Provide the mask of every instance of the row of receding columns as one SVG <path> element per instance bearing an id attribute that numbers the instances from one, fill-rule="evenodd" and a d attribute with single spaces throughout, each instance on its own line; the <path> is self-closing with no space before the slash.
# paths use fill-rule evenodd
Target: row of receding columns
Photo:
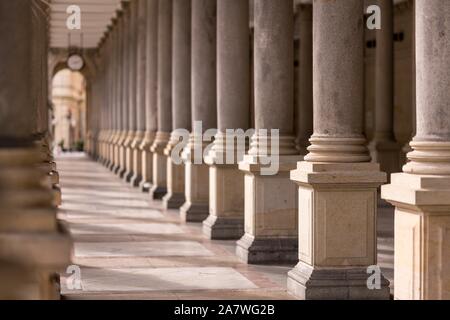
<path id="1" fill-rule="evenodd" d="M 59 299 L 58 273 L 70 263 L 71 241 L 68 235 L 56 220 L 56 208 L 60 200 L 57 175 L 51 153 L 48 114 L 49 108 L 47 59 L 48 47 L 48 24 L 49 8 L 44 2 L 35 0 L 20 0 L 14 1 L 0 0 L 0 55 L 1 59 L 0 68 L 0 238 L 0 299 Z"/>
<path id="2" fill-rule="evenodd" d="M 334 298 L 389 299 L 388 282 L 379 274 L 379 288 L 372 290 L 368 284 L 369 271 L 377 264 L 376 227 L 378 188 L 388 180 L 385 173 L 399 170 L 398 147 L 393 138 L 393 84 L 392 1 L 377 1 L 382 10 L 382 29 L 377 31 L 376 116 L 377 121 L 374 140 L 369 145 L 364 136 L 363 118 L 364 110 L 364 6 L 361 0 L 324 1 L 316 0 L 313 5 L 300 5 L 297 13 L 300 20 L 300 71 L 298 88 L 294 88 L 294 13 L 292 0 L 258 0 L 253 2 L 253 35 L 249 29 L 250 3 L 238 0 L 145 0 L 127 1 L 101 45 L 103 62 L 112 58 L 108 48 L 118 28 L 119 62 L 105 67 L 115 69 L 120 104 L 98 102 L 105 118 L 100 120 L 98 149 L 89 151 L 134 184 L 149 192 L 152 199 L 162 199 L 166 208 L 179 209 L 181 220 L 188 222 L 203 222 L 204 234 L 211 239 L 237 239 L 236 254 L 247 263 L 299 262 L 288 276 L 288 290 L 297 297 L 309 299 Z M 417 134 L 403 174 L 393 174 L 391 184 L 383 187 L 382 196 L 396 206 L 395 239 L 395 298 L 449 298 L 448 230 L 450 209 L 446 194 L 450 190 L 448 145 L 449 141 L 448 86 L 449 78 L 445 71 L 449 56 L 448 22 L 449 4 L 444 0 L 427 1 L 416 0 L 417 43 Z M 244 143 L 238 144 L 229 129 L 244 131 L 253 126 Z M 113 105 L 117 108 L 110 123 L 108 108 Z M 235 161 L 231 164 L 221 161 L 231 155 Z M 298 94 L 298 108 L 294 109 L 294 94 Z M 111 82 L 103 79 L 106 93 Z M 276 171 L 268 175 L 267 170 L 272 168 Z M 110 140 L 115 134 L 122 138 Z M 145 19 L 146 27 L 139 25 Z"/>

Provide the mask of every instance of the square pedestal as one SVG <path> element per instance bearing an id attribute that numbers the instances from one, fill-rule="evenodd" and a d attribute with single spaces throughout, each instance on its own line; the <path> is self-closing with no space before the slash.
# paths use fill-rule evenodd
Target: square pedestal
<path id="1" fill-rule="evenodd" d="M 186 201 L 180 209 L 181 219 L 186 222 L 202 222 L 209 216 L 209 166 L 206 164 L 195 164 L 188 160 L 185 163 L 185 191 Z"/>
<path id="2" fill-rule="evenodd" d="M 126 148 L 123 144 L 121 147 L 120 145 L 120 167 L 117 173 L 121 179 L 122 178 L 123 178 L 126 172 Z"/>
<path id="3" fill-rule="evenodd" d="M 170 156 L 167 156 L 167 188 L 168 192 L 163 199 L 163 204 L 165 209 L 178 209 L 184 204 L 186 200 L 185 195 L 185 171 L 184 164 L 179 164 L 181 165 L 174 164 Z"/>
<path id="4" fill-rule="evenodd" d="M 142 191 L 145 192 L 149 192 L 152 186 L 153 174 L 153 153 L 147 150 L 143 150 L 141 155 L 142 157 L 142 180 L 139 186 Z"/>
<path id="5" fill-rule="evenodd" d="M 167 156 L 159 152 L 153 152 L 153 183 L 152 187 L 149 192 L 150 194 L 150 198 L 156 200 L 160 200 L 166 195 L 167 191 Z"/>
<path id="6" fill-rule="evenodd" d="M 395 246 L 394 273 L 395 283 L 394 298 L 404 300 L 450 300 L 450 176 L 432 176 L 402 173 L 392 174 L 391 183 L 382 187 L 382 198 L 395 206 Z"/>
<path id="7" fill-rule="evenodd" d="M 120 147 L 119 147 L 116 142 L 114 145 L 114 165 L 111 167 L 111 171 L 115 173 L 119 170 L 120 166 Z"/>
<path id="8" fill-rule="evenodd" d="M 297 213 L 298 208 L 296 186 L 289 178 L 289 171 L 295 167 L 296 161 L 300 160 L 301 156 L 288 156 L 280 157 L 279 172 L 275 175 L 261 175 L 261 167 L 256 160 L 246 156 L 243 162 L 239 163 L 239 167 L 245 174 L 245 204 L 244 208 L 245 226 L 245 235 L 237 242 L 236 253 L 241 260 L 251 264 L 275 263 L 294 263 L 298 260 L 297 255 L 298 232 Z"/>
<path id="9" fill-rule="evenodd" d="M 138 187 L 140 184 L 142 180 L 142 154 L 141 156 L 142 151 L 136 146 L 133 150 L 133 170 L 134 174 L 130 182 L 134 187 Z"/>
<path id="10" fill-rule="evenodd" d="M 133 155 L 134 151 L 131 145 L 127 147 L 126 147 L 125 151 L 126 161 L 125 160 L 126 166 L 126 171 L 123 176 L 123 178 L 126 182 L 130 182 L 134 174 L 133 169 Z"/>
<path id="11" fill-rule="evenodd" d="M 300 162 L 296 171 L 291 171 L 291 179 L 297 183 L 299 207 L 298 212 L 299 231 L 298 254 L 300 262 L 288 275 L 288 289 L 290 293 L 301 299 L 389 299 L 389 293 L 388 282 L 380 275 L 380 287 L 376 289 L 369 289 L 367 282 L 371 274 L 367 272 L 369 266 L 375 266 L 377 262 L 376 241 L 377 188 L 387 179 L 385 173 L 380 172 L 378 165 L 373 163 L 333 164 Z"/>
<path id="12" fill-rule="evenodd" d="M 238 239 L 242 237 L 244 233 L 244 172 L 240 171 L 237 165 L 211 165 L 209 169 L 209 194 L 210 210 L 208 218 L 203 223 L 203 233 L 210 239 Z"/>

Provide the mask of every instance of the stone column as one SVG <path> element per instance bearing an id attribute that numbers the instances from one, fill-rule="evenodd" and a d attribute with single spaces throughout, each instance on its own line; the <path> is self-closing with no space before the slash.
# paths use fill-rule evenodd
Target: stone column
<path id="1" fill-rule="evenodd" d="M 106 55 L 105 53 L 107 45 L 106 36 L 106 31 L 102 38 L 100 46 L 100 50 L 102 54 L 100 55 L 101 73 L 101 89 L 102 101 L 100 109 L 100 122 L 99 145 L 99 157 L 98 161 L 103 164 L 105 161 L 105 131 L 106 127 L 105 110 L 108 97 L 107 98 L 106 92 L 105 81 L 106 65 L 105 61 L 106 59 Z"/>
<path id="2" fill-rule="evenodd" d="M 185 193 L 186 201 L 180 209 L 182 221 L 193 222 L 202 222 L 209 215 L 209 167 L 203 160 L 203 151 L 208 143 L 203 141 L 202 136 L 205 131 L 216 126 L 217 121 L 216 116 L 216 47 L 216 16 L 217 4 L 216 0 L 192 0 L 192 7 L 192 79 L 192 130 L 188 145 L 184 148 L 182 156 L 185 164 Z"/>
<path id="3" fill-rule="evenodd" d="M 237 243 L 236 252 L 239 258 L 248 263 L 255 263 L 295 261 L 297 257 L 297 203 L 295 186 L 289 179 L 289 172 L 301 158 L 295 144 L 294 125 L 294 10 L 293 0 L 261 0 L 254 2 L 254 39 L 255 97 L 255 133 L 252 137 L 250 149 L 238 167 L 245 173 L 245 234 Z"/>
<path id="4" fill-rule="evenodd" d="M 130 31 L 130 3 L 123 1 L 122 3 L 123 13 L 122 22 L 123 26 L 122 59 L 122 78 L 121 84 L 122 96 L 121 107 L 122 111 L 121 116 L 123 133 L 119 142 L 120 148 L 119 152 L 120 158 L 120 167 L 117 173 L 122 179 L 127 171 L 126 160 L 126 152 L 129 141 L 129 134 L 130 130 L 129 123 L 129 96 L 130 92 L 129 87 L 129 55 L 130 39 L 129 35 Z"/>
<path id="5" fill-rule="evenodd" d="M 104 99 L 102 107 L 103 111 L 103 123 L 102 146 L 102 158 L 101 163 L 106 166 L 108 164 L 109 156 L 109 146 L 108 141 L 110 134 L 110 127 L 111 123 L 110 119 L 111 115 L 110 108 L 111 99 L 110 90 L 110 65 L 111 56 L 110 52 L 111 46 L 111 27 L 110 24 L 104 34 L 105 40 L 104 44 L 105 48 L 103 56 L 104 61 L 103 88 Z"/>
<path id="6" fill-rule="evenodd" d="M 122 121 L 121 117 L 122 103 L 121 105 L 122 97 L 122 92 L 121 88 L 122 82 L 122 65 L 121 67 L 122 57 L 123 32 L 122 15 L 122 11 L 118 10 L 117 13 L 117 37 L 115 49 L 116 59 L 115 71 L 116 83 L 115 97 L 114 98 L 116 101 L 115 107 L 116 113 L 116 129 L 115 136 L 113 141 L 114 155 L 114 164 L 111 169 L 113 172 L 117 172 L 120 167 L 120 142 L 122 134 Z"/>
<path id="7" fill-rule="evenodd" d="M 412 38 L 411 45 L 411 85 L 410 83 L 411 92 L 410 121 L 412 122 L 411 131 L 411 139 L 413 139 L 416 133 L 416 54 L 415 50 L 416 46 L 415 42 L 416 40 L 416 31 L 415 12 L 416 8 L 415 4 L 415 0 L 411 0 L 411 29 Z M 406 155 L 413 150 L 410 145 L 410 141 L 407 141 L 403 146 L 401 152 L 401 165 L 405 164 L 408 160 Z"/>
<path id="8" fill-rule="evenodd" d="M 108 161 L 107 154 L 107 140 L 109 128 L 108 109 L 109 104 L 108 85 L 108 72 L 109 50 L 109 41 L 108 32 L 106 31 L 103 36 L 104 38 L 103 42 L 102 67 L 102 91 L 103 99 L 101 119 L 102 123 L 101 144 L 101 155 L 100 162 L 104 165 Z"/>
<path id="9" fill-rule="evenodd" d="M 297 145 L 301 155 L 306 155 L 309 144 L 309 139 L 313 132 L 313 90 L 312 86 L 313 80 L 313 71 L 312 24 L 312 4 L 301 4 L 297 6 L 297 16 L 299 28 L 300 43 L 299 56 L 299 65 L 298 80 L 297 95 L 298 99 L 297 114 Z"/>
<path id="10" fill-rule="evenodd" d="M 244 233 L 244 172 L 239 170 L 238 162 L 242 160 L 246 150 L 246 144 L 244 132 L 249 128 L 250 116 L 250 48 L 249 1 L 233 0 L 218 0 L 217 9 L 217 58 L 218 132 L 215 138 L 214 145 L 205 160 L 210 165 L 209 174 L 209 195 L 210 209 L 209 216 L 203 223 L 203 232 L 209 239 L 239 239 Z"/>
<path id="11" fill-rule="evenodd" d="M 380 172 L 378 164 L 372 163 L 363 133 L 363 37 L 364 31 L 363 2 L 359 0 L 342 0 L 338 1 L 316 0 L 313 6 L 313 79 L 314 105 L 314 131 L 305 161 L 299 163 L 297 170 L 291 171 L 291 179 L 298 184 L 299 222 L 299 263 L 288 275 L 288 291 L 299 298 L 308 299 L 389 299 L 388 281 L 379 274 L 380 288 L 373 290 L 368 289 L 368 267 L 377 264 L 376 232 L 377 189 L 386 179 L 385 173 Z"/>
<path id="12" fill-rule="evenodd" d="M 137 6 L 138 8 L 137 45 L 137 51 L 136 56 L 137 62 L 136 66 L 137 78 L 137 96 L 136 101 L 137 129 L 133 148 L 134 152 L 133 159 L 133 169 L 134 175 L 131 180 L 131 184 L 136 187 L 138 187 L 142 180 L 142 151 L 141 146 L 145 138 L 146 122 L 146 55 L 147 9 L 147 0 L 138 0 Z"/>
<path id="13" fill-rule="evenodd" d="M 381 170 L 389 174 L 400 171 L 400 152 L 401 146 L 395 141 L 394 132 L 394 44 L 393 35 L 394 31 L 393 0 L 377 0 L 381 10 L 381 29 L 376 31 L 377 46 L 376 49 L 376 74 L 375 78 L 376 84 L 375 125 L 375 130 L 373 139 L 369 145 L 370 154 L 374 162 L 380 163 Z"/>
<path id="14" fill-rule="evenodd" d="M 117 19 L 113 17 L 111 24 L 111 28 L 109 29 L 110 45 L 110 54 L 109 73 L 108 77 L 109 83 L 109 91 L 108 91 L 110 98 L 109 103 L 110 123 L 110 127 L 109 136 L 107 141 L 108 145 L 108 159 L 107 166 L 110 170 L 114 165 L 114 147 L 113 143 L 115 138 L 116 130 L 116 121 L 117 117 L 116 108 L 117 103 L 116 94 L 116 84 L 117 78 L 115 73 L 117 64 L 117 58 L 115 49 L 117 44 Z"/>
<path id="15" fill-rule="evenodd" d="M 395 253 L 394 270 L 396 299 L 450 299 L 450 257 L 449 253 L 450 243 L 450 112 L 449 104 L 450 96 L 450 76 L 448 70 L 448 64 L 450 60 L 450 3 L 445 0 L 436 0 L 432 1 L 416 0 L 416 34 L 417 132 L 411 144 L 413 151 L 408 154 L 409 163 L 403 167 L 403 172 L 391 175 L 391 184 L 382 187 L 382 198 L 395 205 Z"/>
<path id="16" fill-rule="evenodd" d="M 71 243 L 69 235 L 62 232 L 56 218 L 56 209 L 53 203 L 52 184 L 47 171 L 42 170 L 42 151 L 36 143 L 35 133 L 45 129 L 38 112 L 47 102 L 46 87 L 47 81 L 42 82 L 42 71 L 45 75 L 47 53 L 44 49 L 47 45 L 48 39 L 45 32 L 48 26 L 47 5 L 40 1 L 30 0 L 7 1 L 0 0 L 0 57 L 2 62 L 0 66 L 0 178 L 0 276 L 2 280 L 1 298 L 15 297 L 22 299 L 59 299 L 59 293 L 56 281 L 58 271 L 66 266 L 70 261 Z"/>
<path id="17" fill-rule="evenodd" d="M 150 149 L 154 141 L 157 129 L 157 81 L 158 67 L 157 63 L 158 55 L 158 0 L 147 0 L 147 29 L 146 33 L 147 37 L 146 42 L 146 81 L 145 106 L 146 110 L 145 114 L 146 128 L 144 139 L 141 145 L 142 155 L 142 181 L 140 185 L 141 190 L 145 192 L 149 191 L 152 185 L 153 177 L 153 155 Z"/>
<path id="18" fill-rule="evenodd" d="M 137 133 L 137 41 L 138 19 L 138 0 L 130 0 L 129 40 L 129 46 L 128 61 L 129 65 L 128 76 L 128 81 L 129 93 L 128 98 L 129 102 L 128 106 L 129 114 L 129 130 L 127 139 L 125 143 L 126 147 L 126 166 L 127 170 L 123 178 L 126 182 L 130 182 L 134 174 L 133 168 L 134 160 L 134 152 L 137 147 L 136 141 Z"/>
<path id="19" fill-rule="evenodd" d="M 171 157 L 172 151 L 181 150 L 176 146 L 180 143 L 178 130 L 182 129 L 191 131 L 191 0 L 173 0 L 173 19 L 172 42 L 173 49 L 172 54 L 172 127 L 173 129 L 170 140 L 164 152 L 167 157 L 167 194 L 163 197 L 164 207 L 178 209 L 185 203 L 185 192 L 184 165 Z M 174 157 L 181 158 L 180 151 Z"/>
<path id="20" fill-rule="evenodd" d="M 158 6 L 158 80 L 157 101 L 158 115 L 158 130 L 153 144 L 150 151 L 153 152 L 153 185 L 150 191 L 150 197 L 153 199 L 162 199 L 167 192 L 167 156 L 163 153 L 169 140 L 172 129 L 172 6 L 173 8 L 172 0 L 160 0 Z"/>

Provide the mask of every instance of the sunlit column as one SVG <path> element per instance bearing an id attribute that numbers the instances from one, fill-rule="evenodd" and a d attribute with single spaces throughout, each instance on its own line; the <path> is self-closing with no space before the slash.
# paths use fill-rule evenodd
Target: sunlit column
<path id="1" fill-rule="evenodd" d="M 302 159 L 295 145 L 294 120 L 294 9 L 292 0 L 259 0 L 254 2 L 254 48 L 255 90 L 255 133 L 251 139 L 250 149 L 238 167 L 245 173 L 245 234 L 237 243 L 236 252 L 239 258 L 247 263 L 290 262 L 297 260 L 297 198 L 295 185 L 289 180 L 289 170 L 295 168 L 296 162 Z"/>
<path id="2" fill-rule="evenodd" d="M 122 56 L 121 61 L 122 71 L 121 85 L 122 95 L 121 106 L 122 112 L 121 116 L 122 130 L 123 133 L 119 141 L 120 149 L 119 148 L 120 167 L 117 173 L 120 177 L 124 176 L 127 170 L 126 161 L 126 152 L 129 141 L 129 134 L 130 130 L 129 121 L 129 96 L 130 92 L 129 87 L 129 55 L 130 39 L 129 35 L 130 31 L 130 3 L 123 1 L 122 6 L 123 15 L 122 18 L 123 29 Z"/>
<path id="3" fill-rule="evenodd" d="M 127 170 L 123 177 L 125 181 L 130 182 L 134 174 L 133 168 L 134 160 L 134 151 L 137 147 L 136 143 L 137 123 L 137 51 L 138 45 L 137 41 L 138 21 L 138 0 L 130 0 L 130 6 L 129 35 L 128 33 L 129 41 L 128 62 L 129 66 L 128 73 L 128 81 L 129 93 L 128 97 L 129 123 L 129 130 L 126 142 L 125 141 L 126 151 L 126 166 Z"/>
<path id="4" fill-rule="evenodd" d="M 157 96 L 158 128 L 155 139 L 151 148 L 153 155 L 153 184 L 150 190 L 150 197 L 153 199 L 162 199 L 167 192 L 167 156 L 163 153 L 170 138 L 170 134 L 172 130 L 172 6 L 173 8 L 172 0 L 160 0 L 158 7 L 158 84 Z"/>
<path id="5" fill-rule="evenodd" d="M 180 209 L 181 218 L 185 221 L 196 222 L 202 222 L 209 215 L 209 168 L 203 159 L 203 149 L 211 142 L 211 138 L 204 140 L 202 135 L 206 130 L 216 127 L 216 103 L 216 13 L 217 5 L 216 0 L 192 0 L 192 7 L 192 88 L 192 130 L 188 144 L 183 151 L 183 158 L 185 165 L 185 193 L 186 201 Z"/>
<path id="6" fill-rule="evenodd" d="M 217 17 L 217 63 L 218 131 L 214 141 L 214 145 L 205 160 L 210 165 L 209 172 L 209 196 L 210 208 L 209 217 L 203 223 L 204 234 L 211 239 L 239 239 L 244 233 L 244 172 L 239 170 L 238 163 L 245 153 L 247 144 L 243 133 L 249 128 L 250 116 L 250 48 L 249 1 L 233 0 L 218 0 Z"/>
<path id="7" fill-rule="evenodd" d="M 190 132 L 191 128 L 191 0 L 173 0 L 173 18 L 172 41 L 173 50 L 172 55 L 172 131 L 170 140 L 164 152 L 167 157 L 167 193 L 163 199 L 165 208 L 179 208 L 185 203 L 185 183 L 184 174 L 185 169 L 180 157 L 180 153 L 175 151 L 183 148 L 177 147 L 180 143 L 177 131 L 183 129 Z M 172 152 L 176 154 L 172 160 Z"/>
<path id="8" fill-rule="evenodd" d="M 153 155 L 150 149 L 154 141 L 157 129 L 157 85 L 158 63 L 157 65 L 158 53 L 158 0 L 147 0 L 147 10 L 146 53 L 146 81 L 145 106 L 146 110 L 145 115 L 145 127 L 146 129 L 143 142 L 140 147 L 142 151 L 142 181 L 140 185 L 141 190 L 145 192 L 149 191 L 153 182 Z"/>
<path id="9" fill-rule="evenodd" d="M 382 197 L 395 206 L 395 257 L 394 266 L 395 288 L 394 294 L 396 299 L 446 299 L 450 299 L 450 165 L 450 76 L 448 70 L 450 58 L 450 3 L 446 0 L 416 0 L 416 33 L 417 133 L 411 143 L 412 151 L 407 155 L 410 162 L 403 167 L 403 172 L 391 175 L 391 184 L 382 187 Z"/>
<path id="10" fill-rule="evenodd" d="M 305 161 L 298 163 L 297 170 L 291 171 L 291 178 L 298 186 L 298 218 L 299 232 L 298 251 L 299 263 L 288 275 L 288 289 L 291 294 L 304 299 L 389 299 L 388 281 L 383 278 L 377 266 L 376 225 L 377 203 L 377 189 L 386 179 L 386 175 L 380 171 L 378 164 L 372 163 L 363 133 L 364 92 L 363 87 L 363 67 L 364 3 L 359 0 L 340 0 L 336 1 L 316 0 L 313 5 L 313 67 L 314 131 Z M 371 290 L 368 279 L 376 271 L 379 288 Z M 368 266 L 374 266 L 375 270 L 368 273 Z"/>
<path id="11" fill-rule="evenodd" d="M 137 7 L 138 7 L 137 34 L 137 48 L 136 57 L 137 61 L 136 66 L 137 79 L 136 88 L 136 118 L 137 126 L 135 138 L 133 142 L 133 169 L 134 175 L 131 180 L 131 184 L 136 187 L 139 186 L 142 181 L 142 151 L 141 146 L 145 138 L 146 122 L 146 46 L 147 34 L 146 36 L 147 28 L 147 0 L 138 0 Z"/>

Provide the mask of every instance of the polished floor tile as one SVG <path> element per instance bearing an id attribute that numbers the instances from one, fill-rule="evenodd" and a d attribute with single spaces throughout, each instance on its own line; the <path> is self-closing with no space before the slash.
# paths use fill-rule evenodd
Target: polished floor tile
<path id="1" fill-rule="evenodd" d="M 190 241 L 161 241 L 135 242 L 129 241 L 131 242 L 108 242 L 104 243 L 100 242 L 80 242 L 75 244 L 75 256 L 78 257 L 152 257 L 181 256 L 185 257 L 206 256 L 214 255 L 198 242 Z"/>

